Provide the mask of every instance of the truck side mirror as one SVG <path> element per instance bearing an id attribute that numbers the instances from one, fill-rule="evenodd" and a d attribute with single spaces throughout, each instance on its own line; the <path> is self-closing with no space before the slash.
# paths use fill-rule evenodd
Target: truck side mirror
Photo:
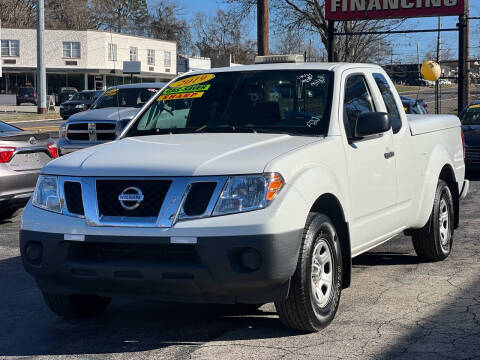
<path id="1" fill-rule="evenodd" d="M 375 112 L 363 113 L 365 114 L 360 115 L 355 125 L 355 130 L 354 132 L 355 138 L 362 138 L 368 136 L 381 134 L 390 130 L 391 128 L 391 121 L 390 117 L 388 113 Z"/>

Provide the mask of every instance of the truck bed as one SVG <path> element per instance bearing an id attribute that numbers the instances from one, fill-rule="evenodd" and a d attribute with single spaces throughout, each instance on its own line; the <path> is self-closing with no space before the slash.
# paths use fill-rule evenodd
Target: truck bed
<path id="1" fill-rule="evenodd" d="M 442 130 L 450 129 L 451 128 L 460 127 L 460 121 L 457 116 L 451 115 L 414 115 L 408 114 L 407 117 L 409 123 L 412 136 L 414 136 L 437 131 Z"/>

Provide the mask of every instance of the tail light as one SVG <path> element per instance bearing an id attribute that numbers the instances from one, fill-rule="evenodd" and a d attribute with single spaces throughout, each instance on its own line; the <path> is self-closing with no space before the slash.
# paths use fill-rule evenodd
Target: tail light
<path id="1" fill-rule="evenodd" d="M 14 147 L 0 147 L 0 163 L 8 163 L 11 159 L 16 150 L 16 148 Z"/>
<path id="2" fill-rule="evenodd" d="M 37 96 L 37 93 L 35 91 L 34 93 L 34 97 L 36 100 Z"/>
<path id="3" fill-rule="evenodd" d="M 422 103 L 422 105 L 425 109 L 426 108 L 428 107 L 427 103 Z"/>
<path id="4" fill-rule="evenodd" d="M 52 158 L 58 158 L 58 148 L 56 144 L 55 143 L 51 143 L 48 145 L 48 149 Z"/>
<path id="5" fill-rule="evenodd" d="M 465 142 L 465 138 L 463 130 L 461 130 L 462 145 L 463 147 L 464 160 L 466 159 L 466 155 Z"/>

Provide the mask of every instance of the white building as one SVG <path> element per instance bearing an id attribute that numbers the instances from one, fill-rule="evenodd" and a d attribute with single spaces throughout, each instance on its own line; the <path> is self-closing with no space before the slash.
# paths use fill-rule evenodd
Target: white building
<path id="1" fill-rule="evenodd" d="M 177 71 L 179 75 L 191 71 L 202 70 L 206 70 L 211 69 L 211 59 L 209 58 L 192 56 L 178 55 L 177 60 Z"/>
<path id="2" fill-rule="evenodd" d="M 141 61 L 141 73 L 133 78 L 135 82 L 167 81 L 176 76 L 176 43 L 174 42 L 101 31 L 89 31 L 45 30 L 45 56 L 47 72 L 47 94 L 56 93 L 61 86 L 72 86 L 79 90 L 88 89 L 104 89 L 110 86 L 126 83 L 130 83 L 130 75 L 123 75 L 123 61 Z M 17 87 L 29 85 L 36 87 L 37 54 L 36 29 L 15 29 L 3 28 L 1 32 L 1 59 L 3 70 L 3 75 L 0 79 L 0 94 L 15 94 Z"/>

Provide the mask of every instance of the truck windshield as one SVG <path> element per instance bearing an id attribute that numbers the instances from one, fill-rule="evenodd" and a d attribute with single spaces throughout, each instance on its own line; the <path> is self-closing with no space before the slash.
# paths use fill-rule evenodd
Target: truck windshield
<path id="1" fill-rule="evenodd" d="M 170 133 L 231 132 L 253 132 L 286 133 L 294 135 L 327 135 L 332 94 L 333 72 L 327 71 L 299 70 L 272 70 L 270 71 L 238 71 L 186 76 L 171 84 L 143 113 L 130 128 L 126 136 L 135 136 Z"/>
<path id="2" fill-rule="evenodd" d="M 99 109 L 111 107 L 134 107 L 139 108 L 143 106 L 159 89 L 149 88 L 134 88 L 115 88 L 105 91 L 99 99 L 95 103 L 92 107 L 92 109 Z"/>
<path id="3" fill-rule="evenodd" d="M 461 121 L 462 125 L 480 125 L 480 104 L 476 105 L 471 105 L 461 116 Z"/>

